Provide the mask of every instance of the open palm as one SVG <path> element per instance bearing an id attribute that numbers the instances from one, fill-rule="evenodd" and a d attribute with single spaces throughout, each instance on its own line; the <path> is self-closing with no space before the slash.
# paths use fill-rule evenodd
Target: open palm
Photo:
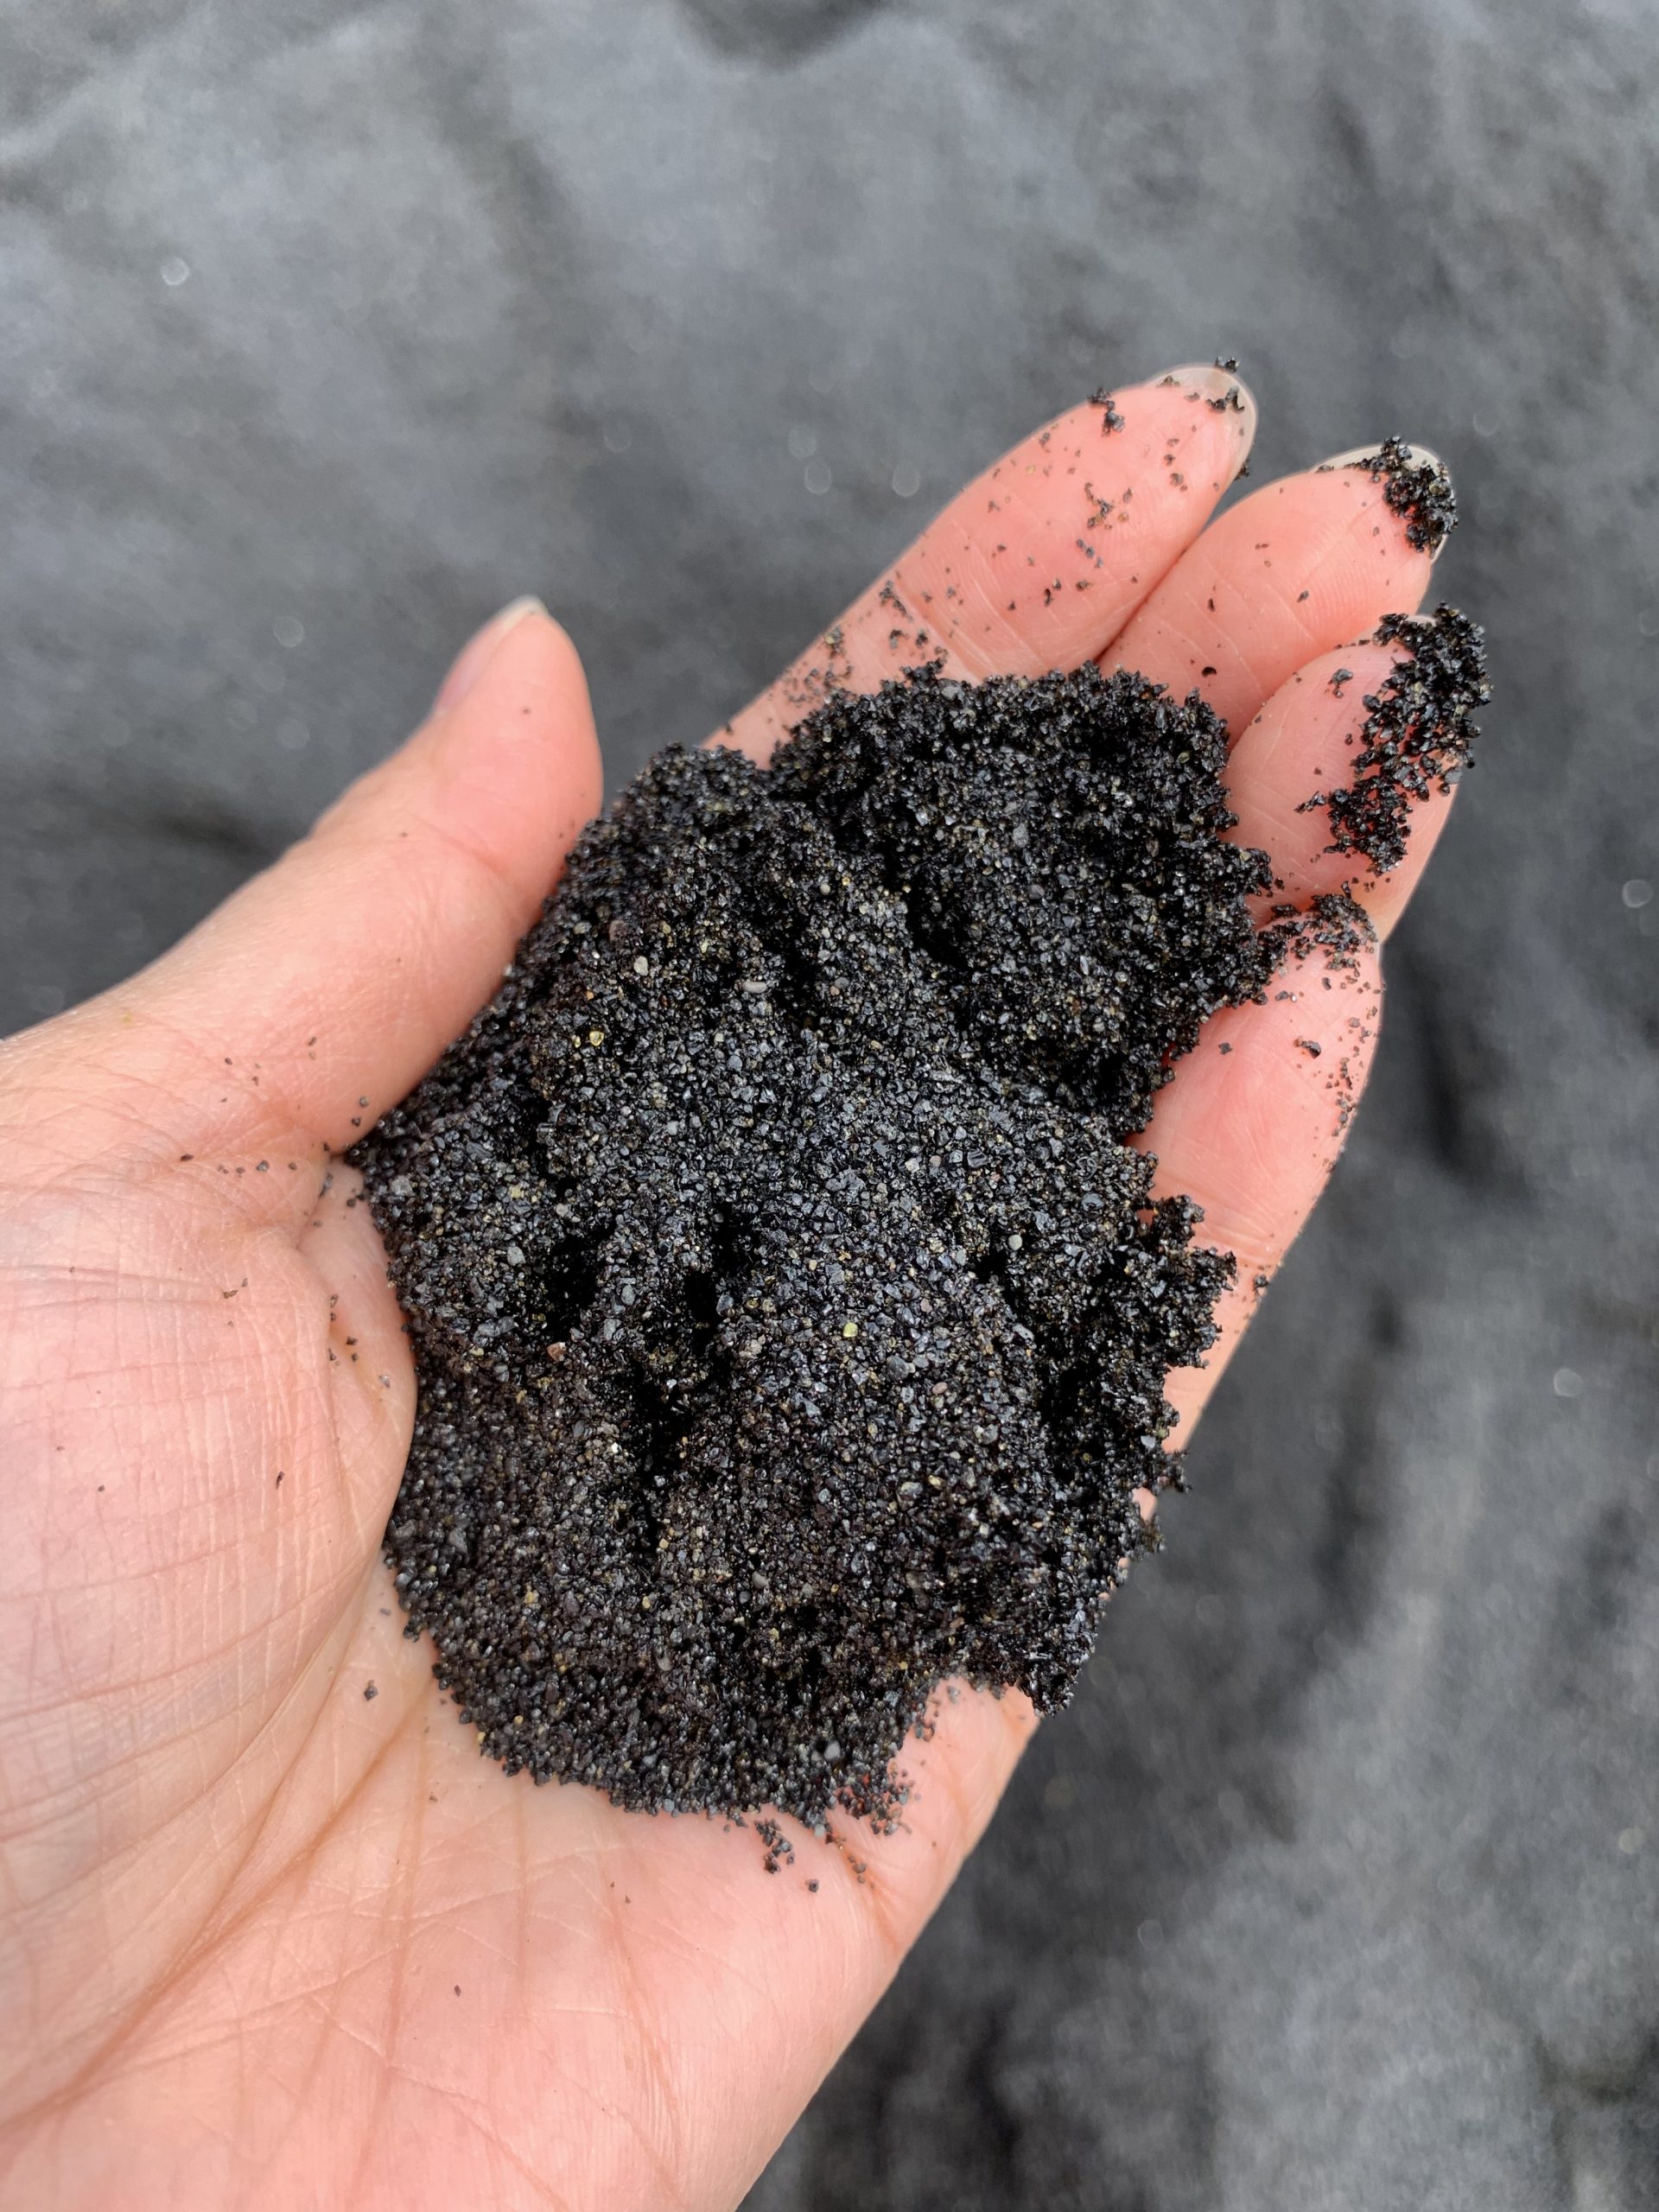
<path id="1" fill-rule="evenodd" d="M 483 1761 L 403 1626 L 378 1548 L 411 1431 L 415 1378 L 376 1235 L 337 1154 L 410 1087 L 485 999 L 601 793 L 597 749 L 578 660 L 557 626 L 531 605 L 498 618 L 458 661 L 423 730 L 345 798 L 311 836 L 131 984 L 0 1047 L 0 1422 L 6 1540 L 0 1591 L 0 2196 L 21 2207 L 629 2207 L 734 2204 L 868 2010 L 986 1821 L 1032 1724 L 1023 1700 L 962 1694 L 906 1758 L 915 1790 L 897 1834 L 796 1840 L 796 1860 L 770 1875 L 753 1834 L 715 1821 L 626 1815 L 582 1788 L 536 1789 Z M 1209 520 L 1248 450 L 1255 410 L 1217 372 L 1185 372 L 1067 414 L 969 488 L 815 651 L 721 736 L 762 755 L 832 674 L 855 690 L 934 652 L 952 674 L 1033 673 L 1096 657 L 1208 697 L 1238 734 L 1231 789 L 1243 839 L 1270 848 L 1287 899 L 1303 902 L 1353 874 L 1300 800 L 1331 779 L 1399 647 L 1350 642 L 1420 600 L 1430 568 L 1367 470 L 1333 468 L 1283 480 Z M 1329 1169 L 1371 1052 L 1379 979 L 1370 951 L 1340 971 L 1308 960 L 1268 1002 L 1218 1014 L 1161 1098 L 1147 1141 L 1240 1266 L 1217 1358 L 1171 1384 L 1188 1422 Z M 1444 815 L 1440 798 L 1421 807 L 1407 864 L 1355 888 L 1386 933 Z"/>

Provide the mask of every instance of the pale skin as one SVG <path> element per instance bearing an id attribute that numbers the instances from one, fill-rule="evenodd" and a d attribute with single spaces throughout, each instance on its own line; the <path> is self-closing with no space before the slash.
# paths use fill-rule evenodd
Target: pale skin
<path id="1" fill-rule="evenodd" d="M 378 1545 L 410 1435 L 416 1381 L 376 1235 L 334 1154 L 410 1088 L 490 991 L 601 793 L 599 751 L 576 652 L 550 616 L 521 605 L 474 639 L 416 734 L 167 957 L 104 997 L 0 1046 L 0 2198 L 32 2208 L 696 2208 L 734 2206 L 870 2009 L 988 1821 L 1034 1723 L 1023 1699 L 963 1692 L 904 1760 L 915 1786 L 899 1832 L 826 1845 L 795 1830 L 795 1863 L 768 1875 L 753 1832 L 698 1817 L 643 1818 L 581 1788 L 537 1788 L 486 1763 L 432 1680 L 430 1647 L 407 1643 Z M 1233 379 L 1186 370 L 1117 394 L 1118 429 L 1092 404 L 1063 416 L 967 489 L 823 641 L 721 735 L 762 756 L 810 701 L 818 670 L 860 689 L 931 652 L 969 677 L 1103 661 L 1207 696 L 1238 734 L 1230 783 L 1242 838 L 1267 847 L 1292 901 L 1351 880 L 1383 937 L 1397 919 L 1446 812 L 1441 798 L 1420 808 L 1407 861 L 1387 878 L 1361 876 L 1298 801 L 1331 781 L 1395 649 L 1352 642 L 1423 596 L 1431 568 L 1363 470 L 1312 472 L 1268 485 L 1209 521 L 1248 450 L 1255 410 L 1209 405 Z M 1329 1172 L 1376 1042 L 1381 972 L 1375 954 L 1330 978 L 1314 958 L 1282 979 L 1294 995 L 1219 1014 L 1162 1094 L 1147 1137 L 1163 1188 L 1192 1192 L 1240 1270 L 1209 1365 L 1171 1378 L 1185 1436 Z"/>

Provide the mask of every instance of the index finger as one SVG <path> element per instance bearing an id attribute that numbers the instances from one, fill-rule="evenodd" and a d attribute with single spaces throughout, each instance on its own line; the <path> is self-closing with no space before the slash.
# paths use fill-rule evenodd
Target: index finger
<path id="1" fill-rule="evenodd" d="M 1104 393 L 1066 412 L 1018 445 L 954 499 L 894 564 L 761 696 L 717 734 L 716 741 L 764 761 L 781 738 L 834 688 L 870 693 L 904 669 L 938 658 L 946 675 L 976 681 L 992 674 L 1033 675 L 1075 667 L 1102 651 L 1199 533 L 1247 457 L 1255 429 L 1255 403 L 1230 368 L 1187 365 L 1113 396 Z"/>

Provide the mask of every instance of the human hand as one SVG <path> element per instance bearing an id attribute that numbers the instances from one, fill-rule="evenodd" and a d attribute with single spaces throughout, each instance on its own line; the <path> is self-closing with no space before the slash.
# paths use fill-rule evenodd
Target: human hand
<path id="1" fill-rule="evenodd" d="M 7 2201 L 34 2207 L 721 2206 L 735 2202 L 874 2002 L 987 1821 L 1032 1725 L 1022 1698 L 962 1694 L 906 1758 L 915 1787 L 898 1832 L 827 1846 L 798 1835 L 795 1863 L 769 1877 L 753 1836 L 709 1820 L 640 1817 L 578 1787 L 537 1790 L 482 1762 L 403 1627 L 378 1547 L 411 1432 L 415 1379 L 376 1234 L 337 1154 L 409 1089 L 487 995 L 600 792 L 598 752 L 578 660 L 557 626 L 533 606 L 499 617 L 462 653 L 423 729 L 346 796 L 306 840 L 139 978 L 0 1047 L 0 1411 L 10 1548 L 0 1623 L 0 2169 Z M 1334 779 L 1400 645 L 1346 643 L 1421 599 L 1430 563 L 1373 472 L 1342 467 L 1270 484 L 1205 528 L 1249 448 L 1255 409 L 1224 404 L 1231 378 L 1205 370 L 1145 385 L 1065 415 L 964 492 L 839 626 L 721 736 L 762 756 L 833 673 L 855 690 L 935 652 L 953 676 L 1038 672 L 1096 657 L 1207 697 L 1239 734 L 1230 778 L 1240 839 L 1268 848 L 1287 899 L 1300 904 L 1357 876 L 1306 798 Z M 1148 1136 L 1164 1189 L 1191 1193 L 1239 1268 L 1209 1366 L 1171 1377 L 1185 1433 L 1332 1163 L 1374 1046 L 1380 978 L 1369 947 L 1345 969 L 1287 972 L 1284 995 L 1217 1014 L 1160 1098 Z M 1407 861 L 1352 887 L 1382 935 L 1397 918 L 1445 816 L 1441 794 L 1418 806 Z"/>

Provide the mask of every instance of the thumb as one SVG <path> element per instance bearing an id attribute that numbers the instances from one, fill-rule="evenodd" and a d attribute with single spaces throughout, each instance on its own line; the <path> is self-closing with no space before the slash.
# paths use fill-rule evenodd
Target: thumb
<path id="1" fill-rule="evenodd" d="M 473 640 L 454 665 L 428 721 L 403 748 L 354 785 L 303 840 L 216 911 L 175 949 L 86 1014 L 115 1014 L 128 1071 L 196 1097 L 204 1075 L 242 1127 L 250 1103 L 340 1148 L 410 1088 L 492 992 L 513 948 L 555 882 L 563 855 L 602 799 L 600 758 L 585 678 L 571 640 L 536 601 L 510 607 Z"/>

